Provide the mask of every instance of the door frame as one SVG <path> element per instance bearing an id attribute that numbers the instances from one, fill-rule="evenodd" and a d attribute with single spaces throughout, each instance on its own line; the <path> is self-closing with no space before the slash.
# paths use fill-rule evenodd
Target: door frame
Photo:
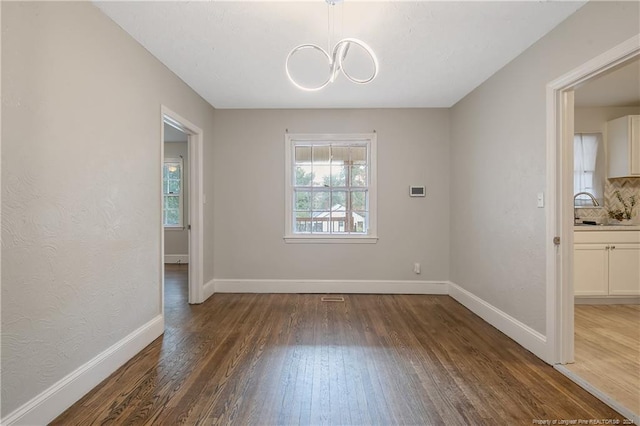
<path id="1" fill-rule="evenodd" d="M 188 210 L 188 216 L 186 220 L 186 226 L 190 226 L 189 236 L 188 303 L 193 304 L 203 303 L 203 245 L 204 237 L 203 226 L 204 222 L 203 175 L 203 130 L 162 104 L 161 107 L 161 138 L 160 149 L 161 153 L 160 172 L 160 182 L 162 182 L 162 173 L 164 161 L 164 124 L 167 124 L 187 134 L 188 158 L 189 165 L 188 182 L 189 193 Z M 161 302 L 162 312 L 164 312 L 164 229 L 162 217 L 163 208 L 161 196 L 161 201 L 159 214 L 161 218 L 161 246 L 160 250 L 161 262 Z"/>
<path id="2" fill-rule="evenodd" d="M 573 285 L 573 131 L 574 110 L 573 93 L 575 88 L 640 55 L 640 33 L 632 37 L 559 78 L 547 84 L 546 90 L 547 116 L 547 193 L 548 207 L 546 211 L 546 255 L 547 263 L 546 309 L 547 359 L 552 364 L 564 364 L 573 362 L 574 354 L 574 308 Z M 555 237 L 560 237 L 560 245 L 555 245 L 553 241 Z"/>

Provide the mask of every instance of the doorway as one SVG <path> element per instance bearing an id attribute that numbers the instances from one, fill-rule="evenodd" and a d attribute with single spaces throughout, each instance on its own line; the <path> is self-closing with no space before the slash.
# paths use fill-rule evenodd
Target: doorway
<path id="1" fill-rule="evenodd" d="M 187 300 L 189 304 L 203 303 L 203 203 L 202 130 L 163 105 L 161 111 L 161 176 L 163 189 L 161 211 L 161 278 L 162 294 L 161 307 L 163 314 L 165 307 L 165 263 L 173 265 L 187 264 Z M 166 143 L 172 144 L 165 148 Z M 168 180 L 165 172 L 169 173 Z"/>
<path id="2" fill-rule="evenodd" d="M 551 83 L 547 86 L 548 136 L 548 183 L 550 207 L 547 212 L 549 245 L 547 249 L 548 272 L 547 335 L 550 342 L 550 357 L 558 370 L 624 415 L 632 419 L 637 419 L 637 414 L 620 404 L 587 379 L 572 372 L 566 365 L 575 361 L 574 257 L 574 173 L 575 91 L 589 83 L 625 66 L 640 56 L 640 43 L 637 35 Z"/>

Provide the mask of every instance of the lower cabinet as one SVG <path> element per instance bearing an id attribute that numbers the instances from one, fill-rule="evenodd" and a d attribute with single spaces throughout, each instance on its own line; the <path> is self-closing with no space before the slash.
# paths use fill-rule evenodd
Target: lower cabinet
<path id="1" fill-rule="evenodd" d="M 574 248 L 574 295 L 579 296 L 640 296 L 640 231 L 618 232 L 608 231 L 593 231 L 591 232 L 576 232 Z"/>

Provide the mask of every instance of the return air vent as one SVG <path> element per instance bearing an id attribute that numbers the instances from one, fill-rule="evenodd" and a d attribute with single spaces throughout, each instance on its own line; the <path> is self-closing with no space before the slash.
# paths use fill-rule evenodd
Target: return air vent
<path id="1" fill-rule="evenodd" d="M 322 302 L 345 302 L 344 297 L 336 296 L 324 296 L 320 298 Z"/>

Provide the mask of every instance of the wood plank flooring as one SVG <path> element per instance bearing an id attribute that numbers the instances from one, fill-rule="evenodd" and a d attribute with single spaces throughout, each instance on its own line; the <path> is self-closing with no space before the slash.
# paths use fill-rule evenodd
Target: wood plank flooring
<path id="1" fill-rule="evenodd" d="M 640 305 L 575 305 L 575 363 L 565 367 L 577 374 L 633 412 L 640 416 Z"/>
<path id="2" fill-rule="evenodd" d="M 283 294 L 217 294 L 201 305 L 186 305 L 186 291 L 179 289 L 181 275 L 168 270 L 166 277 L 166 333 L 51 423 L 55 425 L 100 424 L 137 424 L 332 425 L 461 425 L 532 424 L 535 419 L 622 419 L 618 414 L 466 309 L 448 296 L 384 295 L 344 295 L 345 302 L 321 302 L 321 295 Z"/>

